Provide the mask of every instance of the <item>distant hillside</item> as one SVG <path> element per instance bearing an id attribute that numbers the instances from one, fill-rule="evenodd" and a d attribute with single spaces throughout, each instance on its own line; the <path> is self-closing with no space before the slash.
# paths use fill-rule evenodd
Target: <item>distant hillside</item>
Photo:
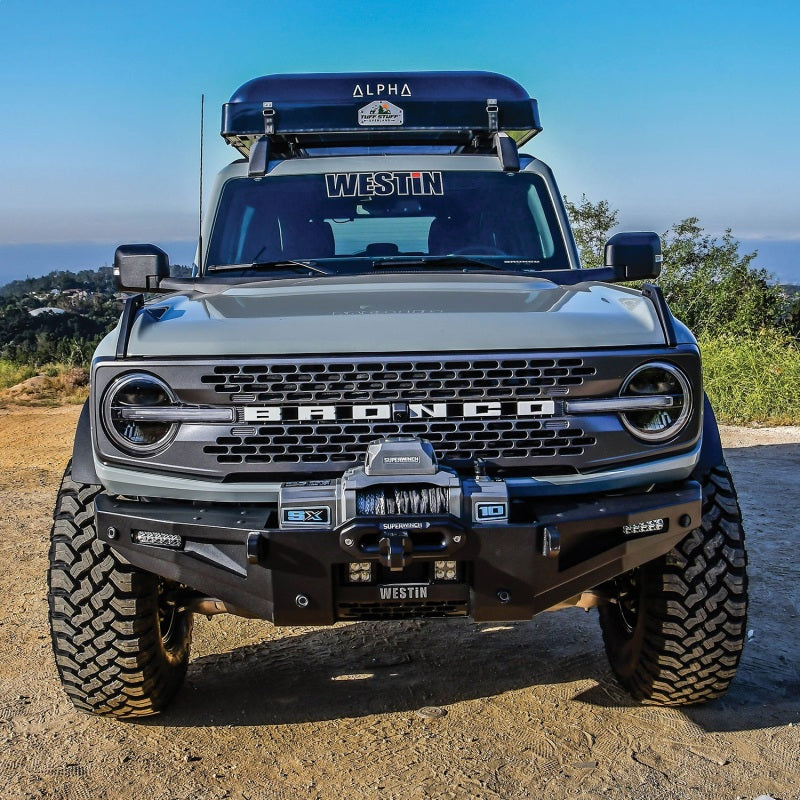
<path id="1" fill-rule="evenodd" d="M 112 265 L 116 246 L 121 242 L 76 242 L 9 244 L 0 243 L 0 286 L 12 281 L 39 275 L 56 270 L 69 270 L 74 272 Z M 153 241 L 152 244 L 161 247 L 170 257 L 171 264 L 190 264 L 194 261 L 197 239 L 178 241 Z"/>
<path id="2" fill-rule="evenodd" d="M 116 290 L 114 283 L 112 267 L 102 267 L 96 270 L 85 269 L 76 272 L 65 270 L 59 270 L 53 271 L 43 276 L 12 281 L 0 287 L 0 297 L 22 297 L 33 294 L 38 294 L 75 289 L 90 292 L 112 295 Z M 173 263 L 170 267 L 170 274 L 174 277 L 185 277 L 191 275 L 191 267 Z"/>
<path id="3" fill-rule="evenodd" d="M 117 323 L 121 305 L 116 292 L 111 268 L 105 267 L 98 270 L 66 271 L 54 271 L 45 276 L 14 281 L 0 288 L 0 358 L 19 364 L 35 366 L 56 362 L 73 366 L 86 366 L 97 343 Z"/>
<path id="4" fill-rule="evenodd" d="M 0 288 L 0 296 L 7 297 L 21 297 L 31 294 L 49 293 L 55 290 L 77 289 L 89 292 L 99 292 L 105 294 L 113 294 L 115 290 L 113 278 L 112 268 L 104 267 L 97 270 L 82 270 L 78 272 L 65 271 L 61 270 L 51 272 L 44 276 L 13 281 Z"/>
<path id="5" fill-rule="evenodd" d="M 120 296 L 115 287 L 112 268 L 104 267 L 97 270 L 54 271 L 44 276 L 13 281 L 0 288 L 0 357 L 15 364 L 36 367 L 52 362 L 74 367 L 86 367 L 99 340 L 117 324 L 121 309 Z M 191 273 L 191 268 L 172 264 L 171 273 L 175 276 L 185 276 Z"/>

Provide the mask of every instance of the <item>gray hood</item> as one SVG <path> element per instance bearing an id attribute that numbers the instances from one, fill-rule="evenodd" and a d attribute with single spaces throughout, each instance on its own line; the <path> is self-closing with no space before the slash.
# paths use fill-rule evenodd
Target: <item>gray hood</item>
<path id="1" fill-rule="evenodd" d="M 416 273 L 368 275 L 264 281 L 236 285 L 204 283 L 199 291 L 168 296 L 149 303 L 133 325 L 128 351 L 130 356 L 203 356 L 373 353 L 561 349 L 664 344 L 664 336 L 653 305 L 637 291 L 590 281 L 566 288 L 543 279 L 520 276 L 470 274 L 436 275 Z"/>

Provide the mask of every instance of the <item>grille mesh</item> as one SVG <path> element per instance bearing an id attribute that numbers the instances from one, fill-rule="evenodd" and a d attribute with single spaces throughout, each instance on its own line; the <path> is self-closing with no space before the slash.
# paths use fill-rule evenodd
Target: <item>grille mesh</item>
<path id="1" fill-rule="evenodd" d="M 315 362 L 230 365 L 220 365 L 202 376 L 201 381 L 218 393 L 234 395 L 254 395 L 254 402 L 285 403 L 312 403 L 405 401 L 412 402 L 443 400 L 525 399 L 540 397 L 545 389 L 567 388 L 581 385 L 584 379 L 595 374 L 595 369 L 580 358 L 534 359 L 519 358 L 483 359 L 416 360 L 377 362 L 373 361 L 338 363 Z"/>
<path id="2" fill-rule="evenodd" d="M 201 382 L 230 401 L 275 406 L 402 402 L 518 401 L 553 395 L 565 395 L 597 372 L 594 367 L 577 358 L 518 358 L 468 358 L 330 362 L 266 363 L 216 366 L 202 375 Z M 369 443 L 384 436 L 415 435 L 431 441 L 439 460 L 464 463 L 480 457 L 520 464 L 530 460 L 580 456 L 596 442 L 581 429 L 558 421 L 507 416 L 468 419 L 415 419 L 408 421 L 366 420 L 308 421 L 285 420 L 254 426 L 249 430 L 235 429 L 204 447 L 204 453 L 224 465 L 316 465 L 320 470 L 333 463 L 340 467 L 360 461 Z"/>
<path id="3" fill-rule="evenodd" d="M 277 423 L 259 427 L 256 435 L 218 437 L 215 444 L 206 446 L 203 452 L 216 456 L 218 462 L 224 464 L 239 464 L 302 463 L 323 465 L 328 462 L 355 462 L 364 454 L 369 443 L 381 437 L 395 435 L 415 435 L 430 441 L 439 460 L 506 459 L 523 461 L 532 458 L 552 458 L 582 455 L 585 449 L 595 444 L 595 437 L 587 436 L 581 428 L 545 429 L 540 420 L 490 418 L 460 421 L 427 421 L 403 423 L 313 423 L 294 424 Z"/>

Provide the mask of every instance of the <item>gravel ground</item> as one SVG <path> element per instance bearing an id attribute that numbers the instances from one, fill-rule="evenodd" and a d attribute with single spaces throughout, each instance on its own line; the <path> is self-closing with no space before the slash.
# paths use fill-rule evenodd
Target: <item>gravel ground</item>
<path id="1" fill-rule="evenodd" d="M 266 622 L 220 617 L 196 621 L 194 649 L 185 687 L 167 713 L 150 721 L 131 723 L 92 718 L 74 710 L 59 688 L 51 655 L 46 617 L 46 564 L 51 511 L 79 410 L 76 406 L 0 408 L 0 523 L 0 586 L 5 599 L 0 614 L 0 797 L 150 800 L 220 798 L 330 798 L 352 800 L 383 798 L 674 798 L 800 798 L 800 635 L 800 560 L 796 554 L 797 526 L 790 522 L 800 499 L 800 428 L 725 428 L 726 454 L 738 486 L 745 517 L 751 565 L 750 639 L 736 680 L 727 696 L 705 706 L 684 711 L 633 705 L 616 684 L 605 659 L 595 613 L 572 609 L 539 616 L 531 622 L 496 625 L 441 621 L 341 624 L 331 628 L 274 629 Z"/>

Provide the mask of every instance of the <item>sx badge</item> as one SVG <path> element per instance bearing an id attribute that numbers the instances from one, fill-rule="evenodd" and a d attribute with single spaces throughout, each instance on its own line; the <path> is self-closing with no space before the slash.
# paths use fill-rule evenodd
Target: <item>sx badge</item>
<path id="1" fill-rule="evenodd" d="M 306 507 L 304 508 L 284 508 L 282 512 L 282 520 L 283 524 L 328 524 L 330 520 L 330 511 L 328 507 Z"/>

